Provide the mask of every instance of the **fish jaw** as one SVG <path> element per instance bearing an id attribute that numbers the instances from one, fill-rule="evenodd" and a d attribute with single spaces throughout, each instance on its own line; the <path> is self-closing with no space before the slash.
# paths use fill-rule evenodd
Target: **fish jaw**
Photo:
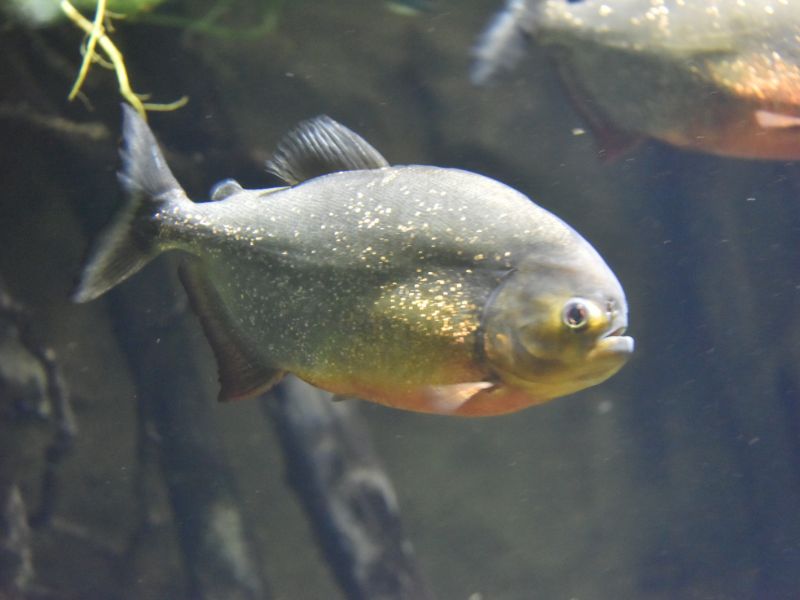
<path id="1" fill-rule="evenodd" d="M 576 373 L 574 378 L 562 381 L 533 383 L 508 374 L 496 383 L 483 382 L 455 386 L 453 391 L 462 394 L 453 398 L 442 398 L 443 388 L 429 388 L 414 396 L 416 407 L 411 410 L 463 417 L 482 417 L 506 415 L 573 393 L 600 383 L 614 375 L 626 364 L 634 349 L 634 341 L 632 337 L 620 335 L 610 335 L 600 339 L 587 357 L 587 364 L 592 364 L 592 370 L 584 373 Z M 462 397 L 465 391 L 473 393 L 467 397 Z"/>
<path id="2" fill-rule="evenodd" d="M 587 363 L 592 365 L 592 370 L 581 374 L 576 374 L 575 378 L 563 381 L 534 383 L 509 374 L 502 377 L 501 381 L 491 385 L 487 383 L 475 385 L 469 389 L 475 392 L 456 405 L 441 402 L 429 404 L 437 410 L 425 411 L 462 417 L 489 417 L 509 414 L 571 394 L 603 382 L 622 368 L 633 353 L 634 343 L 633 338 L 625 335 L 608 335 L 598 341 L 586 358 Z M 429 392 L 422 397 L 428 399 L 437 397 Z"/>
<path id="3" fill-rule="evenodd" d="M 543 403 L 561 397 L 569 395 L 604 382 L 619 371 L 631 357 L 635 346 L 633 338 L 624 335 L 627 319 L 621 314 L 604 334 L 592 342 L 590 347 L 558 357 L 546 357 L 524 352 L 515 351 L 495 345 L 487 348 L 493 358 L 494 373 L 501 385 L 509 389 L 517 390 L 529 399 L 527 404 L 520 407 Z M 509 401 L 511 407 L 520 402 L 517 396 L 510 396 Z"/>
<path id="4" fill-rule="evenodd" d="M 509 372 L 499 373 L 500 378 L 506 388 L 517 391 L 528 398 L 527 404 L 520 404 L 518 408 L 502 411 L 508 412 L 536 404 L 544 403 L 561 397 L 570 395 L 599 384 L 616 374 L 627 362 L 633 351 L 633 339 L 626 336 L 615 336 L 599 343 L 579 364 L 573 365 L 558 364 L 550 377 L 548 373 L 537 375 L 536 379 L 523 377 Z M 510 406 L 516 406 L 520 403 L 517 394 L 509 396 Z"/>
<path id="5" fill-rule="evenodd" d="M 635 347 L 634 339 L 630 336 L 618 335 L 609 335 L 597 341 L 595 347 L 587 354 L 587 362 L 595 366 L 593 371 L 594 375 L 589 376 L 589 385 L 594 385 L 606 380 L 616 373 L 625 365 L 632 355 Z"/>
<path id="6" fill-rule="evenodd" d="M 612 333 L 600 339 L 586 357 L 586 362 L 594 367 L 584 375 L 576 374 L 575 378 L 564 383 L 536 384 L 511 376 L 500 382 L 485 382 L 469 383 L 425 389 L 420 393 L 412 395 L 418 408 L 413 409 L 438 414 L 465 417 L 483 417 L 510 414 L 601 383 L 619 371 L 632 355 L 635 346 L 633 337 Z"/>

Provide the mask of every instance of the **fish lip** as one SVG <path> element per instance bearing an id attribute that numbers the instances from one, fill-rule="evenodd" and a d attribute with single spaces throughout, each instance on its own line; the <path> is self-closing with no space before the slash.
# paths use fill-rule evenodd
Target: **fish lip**
<path id="1" fill-rule="evenodd" d="M 609 330 L 598 339 L 592 353 L 595 357 L 628 356 L 634 351 L 634 339 L 630 336 L 623 335 L 627 328 L 627 322 L 623 319 L 618 319 Z"/>
<path id="2" fill-rule="evenodd" d="M 616 354 L 627 355 L 633 353 L 635 345 L 634 338 L 630 336 L 619 335 L 616 331 L 624 331 L 626 328 L 620 328 L 602 337 L 598 342 L 595 352 L 599 352 L 605 354 Z"/>

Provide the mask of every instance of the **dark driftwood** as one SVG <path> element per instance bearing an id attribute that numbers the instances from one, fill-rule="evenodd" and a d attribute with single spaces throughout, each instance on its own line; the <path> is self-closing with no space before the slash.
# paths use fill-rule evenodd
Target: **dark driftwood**
<path id="1" fill-rule="evenodd" d="M 53 438 L 46 450 L 46 461 L 42 483 L 41 505 L 31 517 L 31 523 L 35 526 L 42 526 L 48 523 L 53 515 L 58 497 L 58 465 L 71 449 L 77 430 L 77 424 L 66 385 L 60 371 L 54 351 L 39 340 L 32 328 L 28 310 L 11 298 L 0 278 L 0 318 L 10 324 L 17 336 L 21 354 L 30 362 L 34 362 L 43 373 L 42 389 L 37 398 L 16 398 L 16 410 L 53 421 L 55 428 Z"/>
<path id="2" fill-rule="evenodd" d="M 46 432 L 41 425 L 46 423 L 46 404 L 44 374 L 41 367 L 19 341 L 19 331 L 15 324 L 23 311 L 6 293 L 0 279 L 0 366 L 0 598 L 20 599 L 33 574 L 31 545 L 26 507 L 16 482 L 29 470 L 38 468 Z"/>
<path id="3" fill-rule="evenodd" d="M 156 435 L 158 451 L 174 515 L 188 576 L 189 596 L 192 600 L 262 600 L 270 596 L 254 559 L 255 553 L 245 532 L 245 525 L 229 468 L 216 441 L 217 435 L 213 420 L 214 392 L 208 384 L 203 365 L 194 352 L 196 324 L 186 309 L 183 295 L 172 276 L 174 266 L 159 262 L 137 278 L 137 284 L 115 291 L 111 297 L 120 343 L 128 357 L 141 403 L 142 415 Z M 153 314 L 167 315 L 154 320 Z"/>
<path id="4" fill-rule="evenodd" d="M 263 400 L 265 409 L 273 417 L 287 459 L 287 478 L 306 508 L 326 557 L 347 597 L 354 600 L 432 600 L 433 595 L 417 566 L 411 546 L 402 529 L 395 492 L 373 449 L 367 429 L 353 402 L 333 402 L 330 396 L 290 376 Z"/>
<path id="5" fill-rule="evenodd" d="M 27 308 L 13 299 L 0 277 L 0 344 L 6 344 L 7 357 L 13 356 L 12 362 L 19 370 L 10 369 L 7 379 L 0 368 L 0 389 L 3 393 L 4 415 L 15 416 L 18 421 L 25 418 L 41 421 L 51 421 L 55 427 L 54 437 L 46 452 L 46 464 L 43 483 L 42 504 L 34 520 L 37 524 L 46 524 L 52 514 L 56 497 L 57 477 L 57 465 L 70 450 L 77 431 L 77 425 L 67 388 L 59 368 L 54 351 L 42 342 L 33 330 L 31 314 Z"/>
<path id="6" fill-rule="evenodd" d="M 33 574 L 32 556 L 29 527 L 27 523 L 26 510 L 20 491 L 16 485 L 6 486 L 0 485 L 0 598 L 14 599 L 23 597 L 23 593 Z"/>
<path id="7" fill-rule="evenodd" d="M 28 511 L 17 482 L 33 473 L 38 473 L 44 461 L 41 507 L 30 521 L 37 524 L 47 524 L 57 501 L 58 464 L 71 447 L 77 429 L 68 396 L 53 351 L 41 342 L 33 331 L 30 312 L 11 297 L 0 278 L 0 363 L 0 423 L 0 598 L 23 598 L 33 577 L 33 563 Z M 55 436 L 51 433 L 55 425 Z"/>

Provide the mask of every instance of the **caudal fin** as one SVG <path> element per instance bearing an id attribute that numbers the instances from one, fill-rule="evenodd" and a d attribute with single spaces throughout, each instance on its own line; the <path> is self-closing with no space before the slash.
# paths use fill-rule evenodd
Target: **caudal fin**
<path id="1" fill-rule="evenodd" d="M 121 154 L 124 169 L 117 175 L 129 195 L 128 204 L 100 237 L 84 268 L 73 296 L 75 302 L 86 302 L 96 298 L 137 272 L 161 251 L 158 242 L 158 225 L 154 217 L 169 204 L 188 202 L 187 197 L 170 170 L 149 127 L 133 108 L 122 104 L 124 145 Z"/>
<path id="2" fill-rule="evenodd" d="M 511 70 L 521 59 L 525 51 L 530 30 L 534 22 L 533 9 L 541 0 L 507 0 L 506 5 L 493 19 L 481 35 L 473 51 L 474 60 L 470 74 L 471 81 L 477 85 L 483 85 L 495 78 L 499 72 Z"/>

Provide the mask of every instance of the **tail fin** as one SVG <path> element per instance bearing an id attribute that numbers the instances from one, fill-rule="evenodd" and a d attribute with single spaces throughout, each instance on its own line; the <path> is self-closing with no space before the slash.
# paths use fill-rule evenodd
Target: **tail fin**
<path id="1" fill-rule="evenodd" d="M 495 78 L 499 72 L 511 70 L 520 61 L 524 54 L 527 40 L 534 22 L 534 8 L 541 0 L 507 0 L 506 5 L 493 19 L 481 35 L 473 51 L 474 62 L 471 68 L 470 77 L 473 84 L 483 85 Z"/>
<path id="2" fill-rule="evenodd" d="M 121 152 L 123 168 L 118 177 L 129 195 L 128 204 L 99 239 L 85 266 L 73 296 L 74 302 L 86 302 L 96 298 L 140 270 L 161 251 L 157 239 L 158 229 L 155 217 L 165 206 L 189 200 L 171 172 L 150 129 L 133 108 L 123 104 L 123 122 L 124 148 Z"/>

